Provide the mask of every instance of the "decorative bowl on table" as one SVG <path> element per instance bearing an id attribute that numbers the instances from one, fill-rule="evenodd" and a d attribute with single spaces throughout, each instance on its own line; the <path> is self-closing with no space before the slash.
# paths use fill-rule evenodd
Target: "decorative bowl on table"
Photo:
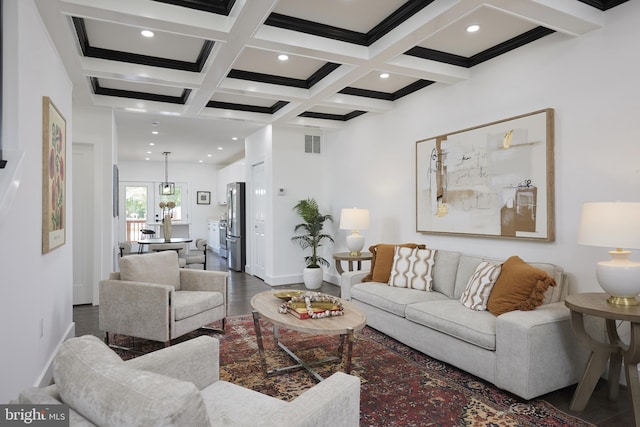
<path id="1" fill-rule="evenodd" d="M 276 292 L 275 291 L 274 296 L 280 299 L 287 301 L 291 299 L 292 297 L 296 297 L 301 295 L 305 293 L 305 291 L 299 290 L 289 290 L 287 291 L 282 291 Z"/>

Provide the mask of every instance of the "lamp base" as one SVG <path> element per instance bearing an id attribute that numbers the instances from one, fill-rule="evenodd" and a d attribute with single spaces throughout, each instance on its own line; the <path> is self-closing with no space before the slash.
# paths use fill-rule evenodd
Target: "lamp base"
<path id="1" fill-rule="evenodd" d="M 347 248 L 350 252 L 350 256 L 361 256 L 361 251 L 364 246 L 364 236 L 360 235 L 355 229 L 352 234 L 346 237 L 346 242 Z"/>
<path id="2" fill-rule="evenodd" d="M 608 303 L 615 305 L 628 306 L 632 306 L 639 305 L 639 301 L 634 297 L 624 297 L 610 296 L 607 300 Z"/>

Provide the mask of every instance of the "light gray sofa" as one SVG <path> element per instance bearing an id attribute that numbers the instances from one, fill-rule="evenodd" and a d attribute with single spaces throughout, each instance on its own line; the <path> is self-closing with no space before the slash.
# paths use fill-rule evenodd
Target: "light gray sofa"
<path id="1" fill-rule="evenodd" d="M 31 388 L 23 391 L 13 403 L 50 405 L 63 403 L 70 406 L 70 426 L 177 426 L 181 427 L 218 426 L 297 426 L 314 427 L 326 425 L 359 426 L 360 381 L 357 377 L 341 373 L 336 373 L 307 391 L 290 403 L 220 380 L 218 360 L 219 342 L 214 337 L 202 336 L 125 362 L 96 337 L 87 335 L 66 341 L 54 361 L 54 385 L 43 388 Z"/>
<path id="2" fill-rule="evenodd" d="M 556 280 L 557 286 L 546 290 L 543 305 L 532 311 L 513 311 L 496 316 L 488 311 L 474 311 L 461 304 L 460 297 L 476 268 L 483 260 L 499 264 L 504 261 L 467 255 L 458 252 L 436 250 L 433 271 L 433 291 L 391 287 L 387 283 L 361 282 L 368 272 L 364 271 L 344 272 L 341 277 L 341 296 L 366 311 L 368 325 L 430 356 L 455 366 L 525 399 L 530 399 L 579 382 L 588 354 L 577 342 L 571 329 L 568 310 L 563 303 L 567 290 L 566 278 L 562 268 L 553 264 L 530 263 L 535 267 L 543 270 Z"/>

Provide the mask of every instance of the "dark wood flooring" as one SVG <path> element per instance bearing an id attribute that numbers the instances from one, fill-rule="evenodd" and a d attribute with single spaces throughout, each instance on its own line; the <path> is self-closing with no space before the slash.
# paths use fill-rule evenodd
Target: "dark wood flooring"
<path id="1" fill-rule="evenodd" d="M 607 397 L 607 386 L 606 381 L 600 380 L 585 410 L 579 413 L 568 410 L 575 386 L 571 386 L 540 397 L 563 411 L 600 427 L 628 427 L 634 425 L 632 408 L 630 399 L 625 388 L 620 389 L 620 395 L 617 401 L 610 401 Z M 229 288 L 229 317 L 251 313 L 250 299 L 256 294 L 272 288 L 260 279 L 245 273 L 230 271 Z M 73 319 L 75 323 L 77 336 L 92 334 L 101 338 L 105 335 L 98 328 L 98 308 L 90 305 L 82 305 L 73 307 Z M 221 258 L 211 251 L 207 251 L 207 270 L 227 271 L 226 260 Z M 324 282 L 320 291 L 330 294 L 339 296 L 340 287 Z M 278 289 L 304 289 L 303 283 Z"/>

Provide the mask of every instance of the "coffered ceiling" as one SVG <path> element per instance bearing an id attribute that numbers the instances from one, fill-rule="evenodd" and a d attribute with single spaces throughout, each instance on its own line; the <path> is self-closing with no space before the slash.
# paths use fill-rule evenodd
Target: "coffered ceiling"
<path id="1" fill-rule="evenodd" d="M 120 160 L 162 160 L 162 151 L 171 151 L 173 161 L 227 163 L 239 155 L 244 147 L 242 139 L 267 123 L 335 129 L 363 114 L 378 114 L 391 110 L 398 99 L 420 90 L 427 94 L 431 84 L 452 85 L 473 77 L 473 67 L 555 32 L 575 38 L 603 26 L 605 11 L 627 0 L 159 0 L 35 0 L 43 19 L 74 83 L 74 105 L 109 107 L 116 111 Z M 154 37 L 143 37 L 141 30 L 152 30 Z M 465 31 L 472 24 L 480 26 L 477 32 Z M 277 58 L 282 54 L 289 56 L 286 62 Z"/>

